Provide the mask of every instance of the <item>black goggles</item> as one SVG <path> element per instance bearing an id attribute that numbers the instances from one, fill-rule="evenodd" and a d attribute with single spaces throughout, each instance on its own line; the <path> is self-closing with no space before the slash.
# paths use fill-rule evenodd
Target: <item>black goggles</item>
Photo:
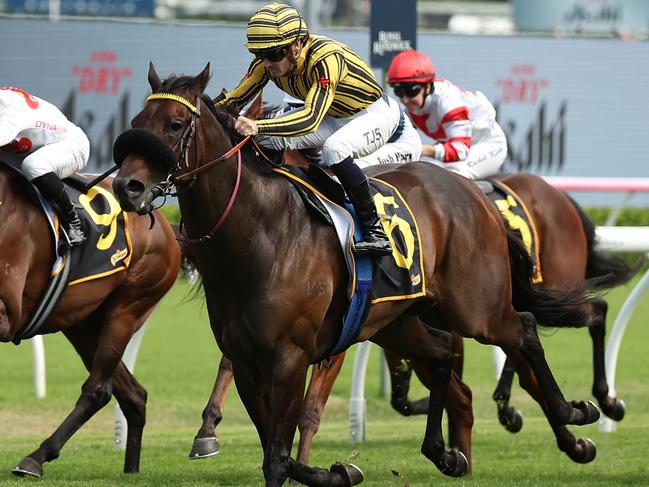
<path id="1" fill-rule="evenodd" d="M 398 84 L 393 86 L 393 90 L 395 95 L 400 98 L 403 97 L 412 98 L 416 96 L 423 90 L 423 86 L 420 84 Z"/>
<path id="2" fill-rule="evenodd" d="M 280 61 L 285 58 L 289 50 L 288 46 L 281 46 L 279 47 L 261 50 L 251 50 L 250 52 L 257 58 L 263 60 L 267 60 L 270 62 L 276 62 Z"/>

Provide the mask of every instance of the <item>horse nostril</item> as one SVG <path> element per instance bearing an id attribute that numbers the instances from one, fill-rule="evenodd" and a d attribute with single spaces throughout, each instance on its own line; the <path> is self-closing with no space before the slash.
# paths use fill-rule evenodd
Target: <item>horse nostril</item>
<path id="1" fill-rule="evenodd" d="M 138 197 L 144 193 L 145 187 L 143 183 L 134 179 L 130 179 L 125 186 L 125 190 L 129 197 Z"/>

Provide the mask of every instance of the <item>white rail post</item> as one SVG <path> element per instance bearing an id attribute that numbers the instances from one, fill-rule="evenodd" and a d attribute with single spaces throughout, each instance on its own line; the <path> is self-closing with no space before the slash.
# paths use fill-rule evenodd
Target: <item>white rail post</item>
<path id="1" fill-rule="evenodd" d="M 133 373 L 136 360 L 143 337 L 148 321 L 148 319 L 139 330 L 134 334 L 126 348 L 122 358 L 122 361 L 130 372 Z M 115 450 L 126 450 L 127 423 L 123 413 L 117 402 L 115 409 Z"/>
<path id="2" fill-rule="evenodd" d="M 350 434 L 350 444 L 363 443 L 366 438 L 366 410 L 365 387 L 365 380 L 368 360 L 371 347 L 371 342 L 365 341 L 358 344 L 353 370 L 352 387 L 349 408 Z"/>
<path id="3" fill-rule="evenodd" d="M 496 379 L 499 380 L 501 376 L 505 363 L 507 357 L 504 351 L 500 347 L 493 345 L 492 348 L 492 352 L 494 364 L 494 368 Z"/>
<path id="4" fill-rule="evenodd" d="M 30 341 L 32 345 L 33 364 L 34 370 L 34 382 L 35 394 L 37 398 L 44 398 L 46 395 L 46 370 L 44 346 L 42 335 L 35 335 Z"/>
<path id="5" fill-rule="evenodd" d="M 615 398 L 616 394 L 615 383 L 617 363 L 619 351 L 626 328 L 634 310 L 642 297 L 649 287 L 649 269 L 641 279 L 624 303 L 617 317 L 607 343 L 605 354 L 605 364 L 606 376 L 609 387 L 609 395 Z M 602 414 L 599 424 L 599 431 L 604 432 L 612 432 L 616 431 L 616 423 L 611 419 Z"/>

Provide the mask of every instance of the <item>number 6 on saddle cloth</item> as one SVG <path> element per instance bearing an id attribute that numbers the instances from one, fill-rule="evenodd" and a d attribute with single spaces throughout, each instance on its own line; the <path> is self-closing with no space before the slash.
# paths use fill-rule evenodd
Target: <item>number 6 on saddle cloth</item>
<path id="1" fill-rule="evenodd" d="M 289 166 L 274 169 L 275 172 L 289 178 L 297 189 L 306 205 L 335 227 L 350 277 L 347 289 L 350 303 L 344 318 L 343 330 L 336 345 L 323 359 L 343 351 L 354 342 L 369 308 L 368 304 L 414 298 L 425 294 L 425 279 L 419 232 L 415 218 L 399 191 L 393 186 L 377 178 L 370 178 L 370 185 L 374 192 L 374 201 L 385 232 L 392 246 L 392 254 L 371 260 L 368 256 L 359 257 L 353 254 L 352 235 L 356 241 L 362 238 L 353 207 L 349 201 L 345 201 L 342 187 L 317 166 L 311 164 L 309 176 L 297 167 Z"/>

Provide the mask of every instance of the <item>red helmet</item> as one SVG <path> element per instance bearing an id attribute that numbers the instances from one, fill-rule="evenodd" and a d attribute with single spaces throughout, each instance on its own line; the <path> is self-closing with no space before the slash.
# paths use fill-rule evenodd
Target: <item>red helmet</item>
<path id="1" fill-rule="evenodd" d="M 387 72 L 388 80 L 388 84 L 409 83 L 426 83 L 434 81 L 436 69 L 429 57 L 419 51 L 413 50 L 407 50 L 401 52 L 393 58 Z"/>

